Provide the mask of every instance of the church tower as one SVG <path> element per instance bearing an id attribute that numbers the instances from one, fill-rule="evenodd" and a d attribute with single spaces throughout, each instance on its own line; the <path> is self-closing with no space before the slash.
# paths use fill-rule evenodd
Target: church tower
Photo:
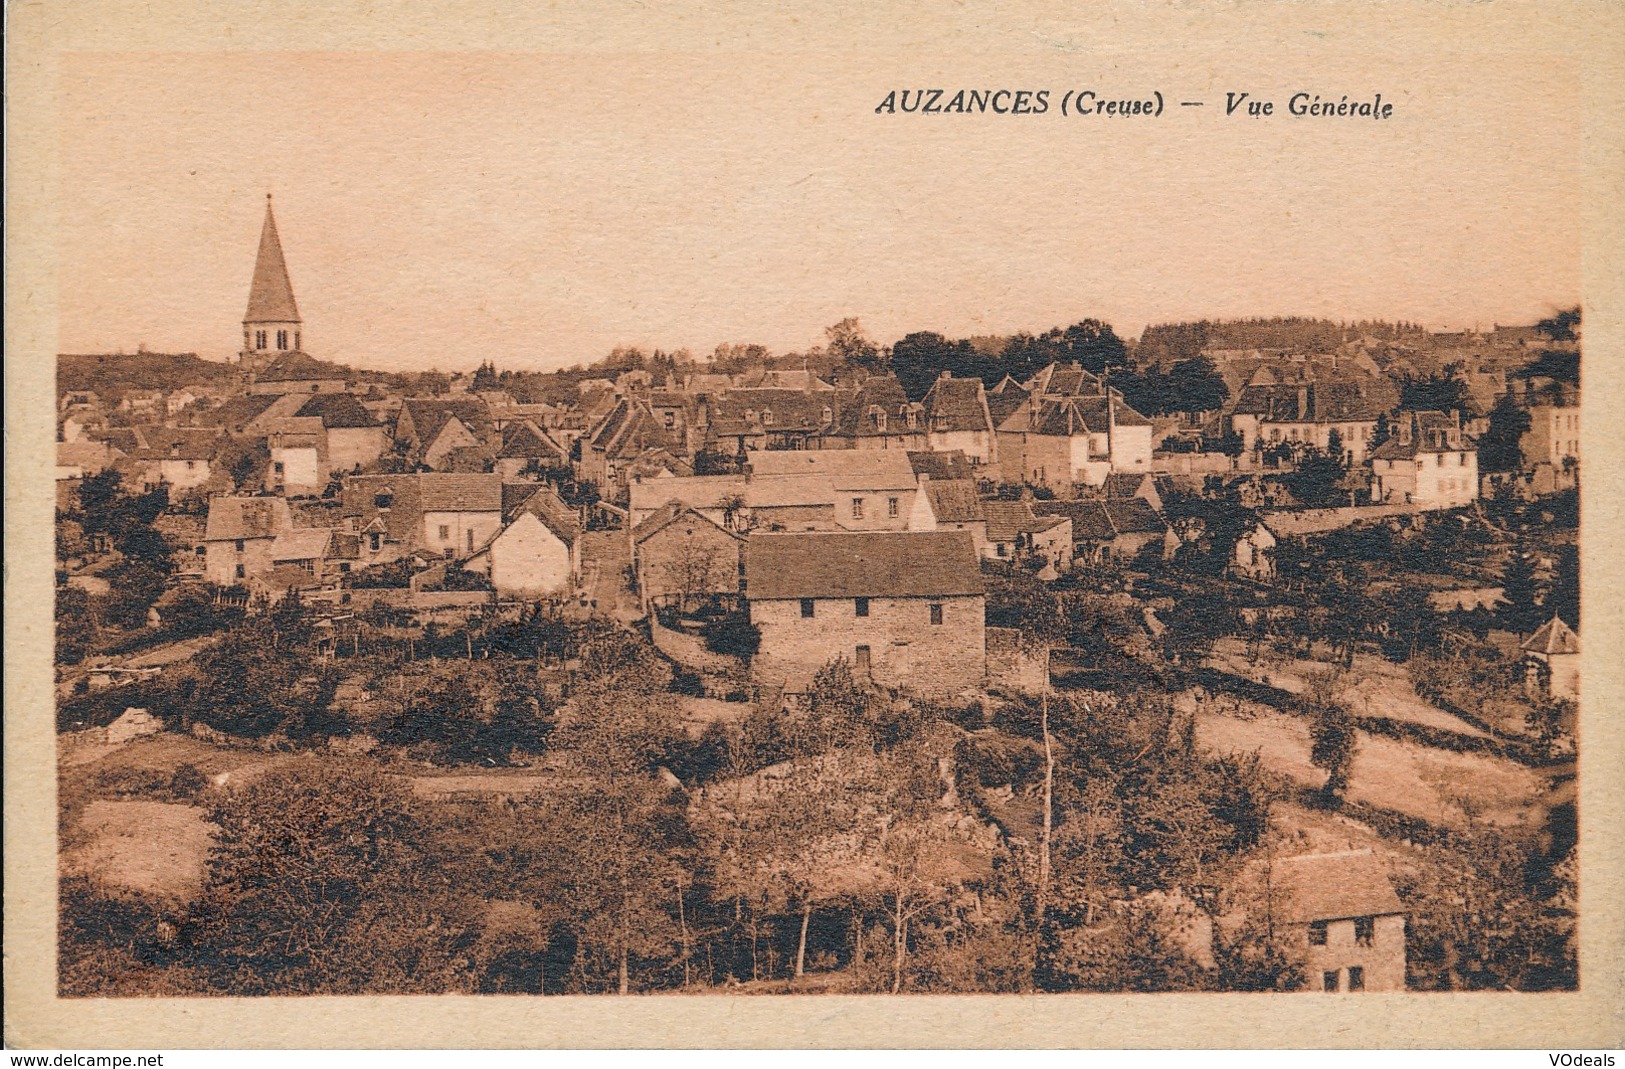
<path id="1" fill-rule="evenodd" d="M 272 210 L 271 196 L 268 192 L 264 221 L 243 326 L 243 348 L 238 359 L 246 367 L 257 371 L 286 353 L 302 351 L 301 321 L 296 304 Z"/>

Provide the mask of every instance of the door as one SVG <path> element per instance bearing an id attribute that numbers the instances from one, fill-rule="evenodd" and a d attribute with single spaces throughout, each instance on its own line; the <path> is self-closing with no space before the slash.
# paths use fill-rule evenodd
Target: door
<path id="1" fill-rule="evenodd" d="M 866 679 L 870 676 L 871 664 L 871 648 L 867 645 L 858 645 L 855 652 L 855 674 L 861 679 Z"/>

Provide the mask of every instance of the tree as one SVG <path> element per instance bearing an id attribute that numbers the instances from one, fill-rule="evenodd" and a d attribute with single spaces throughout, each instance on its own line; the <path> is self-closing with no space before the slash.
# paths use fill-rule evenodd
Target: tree
<path id="1" fill-rule="evenodd" d="M 62 665 L 73 665 L 81 662 L 95 641 L 98 628 L 90 597 L 78 587 L 62 587 L 57 590 L 55 605 L 56 639 L 56 662 Z"/>
<path id="2" fill-rule="evenodd" d="M 464 927 L 451 903 L 451 885 L 420 847 L 421 824 L 413 796 L 401 781 L 371 770 L 302 759 L 272 771 L 224 796 L 209 816 L 219 830 L 209 859 L 202 941 L 221 988 L 236 995 L 441 993 L 469 989 L 470 969 L 459 949 Z"/>
<path id="3" fill-rule="evenodd" d="M 1339 800 L 1347 788 L 1359 745 L 1359 741 L 1352 714 L 1339 702 L 1332 701 L 1322 706 L 1311 728 L 1311 764 L 1328 772 L 1322 792 L 1328 801 Z"/>
<path id="4" fill-rule="evenodd" d="M 1554 613 L 1577 631 L 1580 626 L 1581 594 L 1579 548 L 1572 544 L 1564 544 L 1557 547 L 1554 577 L 1543 606 L 1543 615 L 1549 619 Z"/>
<path id="5" fill-rule="evenodd" d="M 1410 411 L 1437 411 L 1446 413 L 1465 408 L 1469 399 L 1466 384 L 1459 376 L 1461 365 L 1453 363 L 1447 366 L 1443 374 L 1431 374 L 1425 377 L 1405 376 L 1400 381 L 1400 408 Z"/>
<path id="6" fill-rule="evenodd" d="M 1502 571 L 1502 602 L 1498 614 L 1506 628 L 1521 636 L 1531 633 L 1543 622 L 1541 610 L 1536 602 L 1536 588 L 1534 562 L 1528 554 L 1513 551 Z"/>
<path id="7" fill-rule="evenodd" d="M 715 546 L 688 536 L 659 565 L 665 588 L 678 595 L 680 611 L 688 612 L 701 596 L 712 592 L 725 577 L 722 570 L 720 554 Z"/>
<path id="8" fill-rule="evenodd" d="M 1528 411 L 1520 407 L 1509 392 L 1501 395 L 1490 410 L 1488 427 L 1478 442 L 1478 455 L 1480 470 L 1488 472 L 1508 472 L 1521 471 L 1524 466 L 1521 439 L 1531 428 L 1531 419 Z"/>
<path id="9" fill-rule="evenodd" d="M 885 362 L 874 342 L 867 337 L 858 318 L 849 317 L 825 329 L 828 353 L 840 363 L 877 372 L 885 370 Z"/>
<path id="10" fill-rule="evenodd" d="M 965 340 L 951 341 L 935 332 L 916 332 L 906 336 L 892 345 L 891 368 L 909 398 L 917 401 L 924 397 L 941 372 L 947 371 L 959 378 L 979 378 L 991 385 L 1002 373 L 1004 369 Z"/>

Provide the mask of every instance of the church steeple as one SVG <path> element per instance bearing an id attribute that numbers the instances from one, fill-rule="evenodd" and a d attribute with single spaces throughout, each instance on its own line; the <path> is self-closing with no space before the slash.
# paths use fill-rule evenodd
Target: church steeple
<path id="1" fill-rule="evenodd" d="M 243 326 L 244 347 L 241 356 L 242 362 L 260 365 L 268 362 L 279 353 L 302 350 L 301 324 L 272 209 L 271 196 L 268 192 L 264 221 Z"/>

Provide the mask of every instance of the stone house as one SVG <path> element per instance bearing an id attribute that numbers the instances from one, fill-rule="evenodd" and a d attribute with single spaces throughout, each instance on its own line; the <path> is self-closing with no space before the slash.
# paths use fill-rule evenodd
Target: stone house
<path id="1" fill-rule="evenodd" d="M 1405 911 L 1380 860 L 1369 848 L 1332 853 L 1305 855 L 1275 861 L 1268 876 L 1275 896 L 1274 919 L 1289 925 L 1304 950 L 1308 982 L 1304 990 L 1316 992 L 1404 992 L 1406 985 Z"/>
<path id="2" fill-rule="evenodd" d="M 476 551 L 502 528 L 504 486 L 499 475 L 491 474 L 425 473 L 352 476 L 344 480 L 344 514 L 363 538 L 363 551 L 372 560 L 393 559 L 415 551 L 452 558 Z"/>
<path id="3" fill-rule="evenodd" d="M 918 473 L 921 500 L 929 514 L 929 519 L 911 528 L 921 530 L 961 530 L 971 533 L 979 557 L 988 557 L 988 520 L 975 481 L 967 478 L 934 478 L 928 474 Z"/>
<path id="4" fill-rule="evenodd" d="M 570 450 L 545 430 L 527 418 L 511 422 L 504 430 L 502 442 L 495 456 L 495 471 L 506 480 L 515 480 L 528 471 L 539 471 L 568 467 Z"/>
<path id="5" fill-rule="evenodd" d="M 319 419 L 325 440 L 325 462 L 324 475 L 330 472 L 352 473 L 373 464 L 381 457 L 388 444 L 387 428 L 351 393 L 322 393 L 306 399 L 293 416 L 299 419 Z"/>
<path id="6" fill-rule="evenodd" d="M 631 530 L 632 554 L 642 606 L 646 612 L 653 603 L 675 599 L 686 602 L 712 594 L 737 594 L 740 588 L 744 537 L 696 509 L 673 500 L 647 517 Z"/>
<path id="7" fill-rule="evenodd" d="M 561 593 L 572 588 L 579 573 L 581 526 L 578 516 L 550 486 L 533 489 L 517 506 L 505 510 L 505 525 L 462 563 L 467 570 L 488 575 L 497 594 L 506 596 L 537 597 Z"/>
<path id="8" fill-rule="evenodd" d="M 1348 463 L 1363 463 L 1380 414 L 1385 408 L 1380 397 L 1358 380 L 1282 383 L 1244 386 L 1230 417 L 1231 430 L 1242 438 L 1244 453 L 1289 442 L 1328 450 L 1332 431 L 1338 433 Z"/>
<path id="9" fill-rule="evenodd" d="M 1007 481 L 1021 482 L 1069 495 L 1077 485 L 1100 487 L 1114 472 L 1145 473 L 1151 469 L 1153 447 L 1151 422 L 1116 396 L 1050 398 L 1035 392 L 1000 424 L 998 431 L 1001 476 Z"/>
<path id="10" fill-rule="evenodd" d="M 1070 522 L 1069 534 L 1073 544 L 1073 560 L 1094 563 L 1106 560 L 1130 561 L 1153 552 L 1162 559 L 1170 559 L 1178 547 L 1178 539 L 1165 519 L 1143 499 L 1138 497 L 1125 499 L 1053 501 L 1034 501 L 1032 510 L 1040 516 L 1066 517 Z"/>
<path id="11" fill-rule="evenodd" d="M 922 451 L 928 449 L 924 405 L 910 402 L 898 379 L 889 375 L 869 378 L 840 397 L 830 444 L 855 449 L 898 449 Z"/>
<path id="12" fill-rule="evenodd" d="M 986 559 L 1015 563 L 1035 557 L 1044 562 L 1046 572 L 1052 576 L 1069 569 L 1073 558 L 1073 536 L 1071 519 L 1063 515 L 1036 513 L 1032 504 L 1026 501 L 990 501 L 982 502 L 986 533 L 981 555 Z"/>
<path id="13" fill-rule="evenodd" d="M 1372 472 L 1371 495 L 1374 503 L 1407 503 L 1422 509 L 1447 509 L 1469 505 L 1478 497 L 1479 489 L 1477 449 L 1467 439 L 1461 426 L 1459 413 L 1444 414 L 1435 410 L 1400 414 L 1393 435 L 1369 455 Z"/>
<path id="14" fill-rule="evenodd" d="M 264 480 L 264 489 L 293 496 L 318 494 L 326 487 L 330 470 L 327 436 L 321 420 L 316 417 L 291 417 L 280 421 L 267 433 L 266 442 L 270 458 Z"/>
<path id="15" fill-rule="evenodd" d="M 175 428 L 158 425 L 149 425 L 132 429 L 136 443 L 119 465 L 127 470 L 127 480 L 143 488 L 166 484 L 174 492 L 193 490 L 208 482 L 213 471 L 213 461 L 223 443 L 221 433 L 212 429 Z"/>
<path id="16" fill-rule="evenodd" d="M 944 370 L 922 399 L 926 430 L 926 448 L 933 451 L 962 451 L 975 465 L 986 466 L 999 461 L 999 444 L 984 385 L 980 379 L 957 379 Z"/>
<path id="17" fill-rule="evenodd" d="M 981 686 L 985 676 L 985 600 L 983 583 L 972 537 L 964 531 L 933 532 L 752 533 L 745 547 L 745 590 L 751 621 L 761 632 L 761 643 L 751 669 L 760 679 L 802 691 L 821 667 L 839 657 L 851 663 L 856 677 L 941 698 Z"/>
<path id="18" fill-rule="evenodd" d="M 255 576 L 269 573 L 274 566 L 272 551 L 278 536 L 293 527 L 287 501 L 279 497 L 251 497 L 220 495 L 210 498 L 204 536 L 204 573 L 207 581 L 222 585 L 235 585 Z"/>

